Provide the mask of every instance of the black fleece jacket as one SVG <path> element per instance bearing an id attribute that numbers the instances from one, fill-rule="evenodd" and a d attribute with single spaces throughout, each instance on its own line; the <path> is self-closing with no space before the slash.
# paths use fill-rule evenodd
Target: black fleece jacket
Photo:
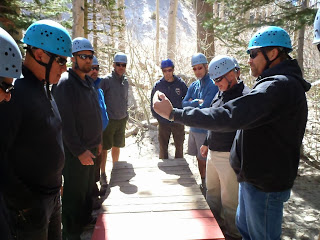
<path id="1" fill-rule="evenodd" d="M 44 82 L 38 80 L 29 69 L 23 66 L 23 74 L 24 78 L 18 79 L 15 82 L 11 101 L 6 103 L 0 104 L 0 110 L 1 114 L 0 121 L 1 128 L 0 141 L 1 167 L 1 183 L 4 196 L 8 199 L 11 206 L 17 209 L 24 209 L 37 206 L 39 200 L 51 195 L 60 193 L 62 170 L 64 166 L 64 153 L 62 135 L 62 122 L 55 101 L 48 98 L 45 91 Z"/>
<path id="2" fill-rule="evenodd" d="M 226 132 L 238 130 L 231 151 L 230 162 L 237 176 L 239 182 L 245 181 L 252 184 L 262 191 L 269 192 L 283 191 L 292 188 L 299 164 L 300 148 L 306 127 L 308 108 L 305 93 L 312 86 L 302 78 L 301 70 L 296 60 L 286 60 L 264 71 L 258 79 L 252 91 L 248 94 L 230 101 L 218 108 L 196 109 L 186 109 L 182 110 L 176 109 L 174 116 L 174 121 L 191 126 L 204 128 L 215 131 Z"/>
<path id="3" fill-rule="evenodd" d="M 236 135 L 236 131 L 228 132 L 222 132 L 208 131 L 208 134 L 206 139 L 204 143 L 204 145 L 208 146 L 210 150 L 214 151 L 225 152 L 230 152 L 231 147 L 233 143 L 235 135 Z M 228 90 L 223 92 L 219 91 L 216 95 L 211 104 L 211 107 L 219 107 L 231 100 L 244 95 L 250 92 L 250 88 L 244 85 L 243 81 L 239 81 L 238 83 L 234 85 L 231 89 Z"/>

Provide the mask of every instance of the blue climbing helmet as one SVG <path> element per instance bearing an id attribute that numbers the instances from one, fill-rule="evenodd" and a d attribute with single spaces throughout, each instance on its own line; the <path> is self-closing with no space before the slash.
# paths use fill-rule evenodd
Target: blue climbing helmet
<path id="1" fill-rule="evenodd" d="M 122 52 L 117 52 L 119 53 L 116 53 L 114 57 L 114 61 L 112 62 L 117 63 L 127 63 L 127 55 Z"/>
<path id="2" fill-rule="evenodd" d="M 93 56 L 92 66 L 93 65 L 99 65 L 99 64 L 98 60 L 96 56 Z"/>
<path id="3" fill-rule="evenodd" d="M 18 46 L 14 40 L 4 29 L 0 27 L 0 59 L 1 57 L 0 66 L 0 76 L 2 77 L 15 78 L 19 78 L 21 74 L 22 66 L 22 56 Z"/>
<path id="4" fill-rule="evenodd" d="M 172 60 L 170 59 L 164 59 L 166 60 L 162 60 L 161 65 L 161 69 L 169 67 L 173 67 L 174 69 L 174 65 Z"/>
<path id="5" fill-rule="evenodd" d="M 26 31 L 25 35 L 22 41 L 24 43 L 31 46 L 42 49 L 51 53 L 67 57 L 71 57 L 72 41 L 70 36 L 67 30 L 63 26 L 56 22 L 51 20 L 40 20 L 30 25 Z"/>
<path id="6" fill-rule="evenodd" d="M 211 60 L 209 64 L 209 74 L 212 79 L 215 79 L 220 77 L 224 75 L 230 71 L 236 68 L 236 65 L 231 57 L 223 55 L 218 55 Z"/>
<path id="7" fill-rule="evenodd" d="M 320 42 L 320 9 L 318 9 L 314 22 L 314 37 L 313 44 L 319 44 Z"/>
<path id="8" fill-rule="evenodd" d="M 204 54 L 200 53 L 196 53 L 198 54 L 194 54 L 191 59 L 191 65 L 192 67 L 199 64 L 206 64 L 208 63 L 207 59 Z"/>
<path id="9" fill-rule="evenodd" d="M 255 33 L 249 42 L 247 53 L 249 54 L 251 49 L 274 46 L 275 47 L 283 47 L 287 49 L 288 49 L 288 53 L 292 51 L 292 47 L 290 37 L 287 32 L 283 29 L 279 27 L 275 26 L 268 26 L 262 28 Z"/>
<path id="10" fill-rule="evenodd" d="M 72 54 L 82 51 L 86 51 L 86 50 L 94 52 L 94 51 L 93 47 L 91 43 L 88 39 L 82 37 L 78 37 L 74 39 L 73 38 L 72 45 Z"/>

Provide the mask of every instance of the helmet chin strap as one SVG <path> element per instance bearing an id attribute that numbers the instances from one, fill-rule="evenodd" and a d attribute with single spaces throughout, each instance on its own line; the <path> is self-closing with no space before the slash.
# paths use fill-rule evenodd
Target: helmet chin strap
<path id="1" fill-rule="evenodd" d="M 267 54 L 263 48 L 261 48 L 261 51 L 264 57 L 267 62 L 267 63 L 263 71 L 267 70 L 270 66 L 272 62 L 276 60 L 280 55 L 280 51 L 278 49 L 278 53 L 276 57 L 275 59 L 274 57 L 274 59 L 270 61 L 269 56 L 268 58 Z"/>
<path id="2" fill-rule="evenodd" d="M 28 47 L 27 50 L 31 56 L 36 62 L 45 67 L 46 70 L 45 75 L 45 79 L 41 80 L 44 81 L 46 83 L 46 87 L 47 97 L 50 99 L 48 100 L 52 100 L 51 93 L 49 87 L 50 84 L 49 79 L 50 73 L 52 66 L 53 60 L 54 62 L 55 56 L 51 54 L 49 62 L 47 64 L 37 60 L 34 55 L 30 47 Z"/>

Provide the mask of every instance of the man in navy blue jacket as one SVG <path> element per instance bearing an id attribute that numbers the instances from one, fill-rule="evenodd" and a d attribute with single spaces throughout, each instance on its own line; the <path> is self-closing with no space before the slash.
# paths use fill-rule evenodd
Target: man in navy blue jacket
<path id="1" fill-rule="evenodd" d="M 281 239 L 281 226 L 283 214 L 283 204 L 289 199 L 292 186 L 297 175 L 300 155 L 300 149 L 306 126 L 308 109 L 305 92 L 309 90 L 311 85 L 303 79 L 301 70 L 296 60 L 292 59 L 289 54 L 292 50 L 291 40 L 287 32 L 280 27 L 270 26 L 260 29 L 250 40 L 247 52 L 250 56 L 249 63 L 252 75 L 257 78 L 256 84 L 248 94 L 232 100 L 219 107 L 203 109 L 173 109 L 165 95 L 159 92 L 155 93 L 153 106 L 156 112 L 167 119 L 193 126 L 200 127 L 218 132 L 230 132 L 239 129 L 236 134 L 234 142 L 230 152 L 230 162 L 239 183 L 239 203 L 236 215 L 236 223 L 243 239 Z"/>
<path id="2" fill-rule="evenodd" d="M 153 97 L 156 91 L 160 91 L 166 94 L 166 95 L 170 100 L 175 108 L 182 108 L 182 102 L 187 92 L 187 87 L 185 83 L 182 79 L 178 77 L 173 74 L 174 70 L 174 65 L 171 59 L 166 59 L 161 62 L 161 66 L 164 77 L 157 81 L 154 86 L 152 90 L 151 97 L 151 106 L 152 106 Z M 168 159 L 168 145 L 171 133 L 172 133 L 176 150 L 175 153 L 175 158 L 182 158 L 183 156 L 184 130 L 184 125 L 176 123 L 171 122 L 157 114 L 151 107 L 152 114 L 159 122 L 159 127 L 158 138 L 160 147 L 159 152 L 159 159 Z"/>

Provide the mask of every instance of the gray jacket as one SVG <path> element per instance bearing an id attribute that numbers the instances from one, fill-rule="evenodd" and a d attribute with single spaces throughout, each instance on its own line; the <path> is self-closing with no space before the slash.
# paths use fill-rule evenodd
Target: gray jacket
<path id="1" fill-rule="evenodd" d="M 109 119 L 113 119 L 118 120 L 126 118 L 128 115 L 127 108 L 128 110 L 128 92 L 129 86 L 127 78 L 124 74 L 122 78 L 113 71 L 111 74 L 102 79 L 100 86 L 104 93 L 105 102 L 107 107 L 107 111 Z"/>

